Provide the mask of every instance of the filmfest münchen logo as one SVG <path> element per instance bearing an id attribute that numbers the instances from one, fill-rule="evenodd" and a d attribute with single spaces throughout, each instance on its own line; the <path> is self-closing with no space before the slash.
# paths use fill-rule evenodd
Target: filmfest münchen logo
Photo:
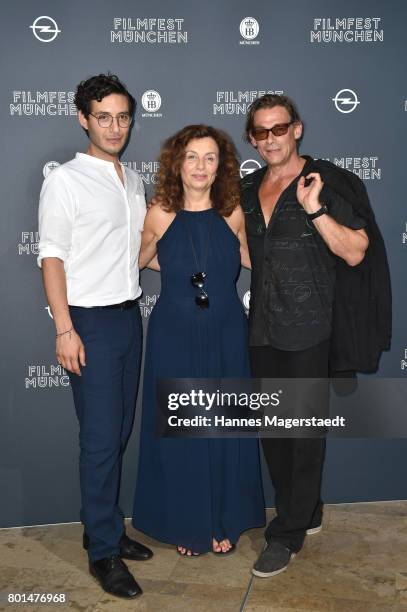
<path id="1" fill-rule="evenodd" d="M 244 40 L 239 41 L 241 45 L 247 45 L 249 44 L 254 45 L 258 45 L 260 41 L 254 40 L 257 38 L 259 31 L 259 23 L 255 18 L 251 17 L 245 17 L 241 22 L 239 27 L 240 33 Z"/>
<path id="2" fill-rule="evenodd" d="M 123 165 L 137 172 L 139 175 L 144 185 L 157 184 L 158 182 L 159 162 L 155 160 L 148 161 L 122 161 Z"/>
<path id="3" fill-rule="evenodd" d="M 382 176 L 382 170 L 380 166 L 380 161 L 378 156 L 371 155 L 355 156 L 348 155 L 342 156 L 335 156 L 329 157 L 320 158 L 331 162 L 337 166 L 352 172 L 362 180 L 381 180 Z"/>
<path id="4" fill-rule="evenodd" d="M 147 90 L 142 96 L 141 102 L 142 106 L 146 112 L 142 114 L 142 117 L 162 117 L 162 114 L 157 112 L 161 108 L 162 100 L 160 95 L 157 91 L 153 90 Z"/>
<path id="5" fill-rule="evenodd" d="M 139 301 L 140 312 L 143 318 L 147 318 L 149 317 L 160 295 L 158 294 L 147 295 L 143 293 L 142 297 Z"/>
<path id="6" fill-rule="evenodd" d="M 77 109 L 74 103 L 75 92 L 65 91 L 44 91 L 23 90 L 19 91 L 11 91 L 12 97 L 9 107 L 11 116 L 69 116 L 77 114 Z"/>
<path id="7" fill-rule="evenodd" d="M 70 386 L 69 377 L 67 373 L 60 364 L 31 364 L 27 366 L 27 370 L 25 378 L 25 389 L 29 390 L 34 389 L 39 389 L 59 387 L 65 388 Z"/>
<path id="8" fill-rule="evenodd" d="M 384 32 L 381 26 L 381 17 L 356 17 L 322 18 L 318 17 L 313 19 L 313 28 L 310 32 L 310 43 L 370 43 L 383 42 L 384 38 Z"/>
<path id="9" fill-rule="evenodd" d="M 19 255 L 33 255 L 37 256 L 39 252 L 39 235 L 38 231 L 22 231 L 21 234 L 21 241 L 17 245 L 17 250 Z"/>
<path id="10" fill-rule="evenodd" d="M 261 168 L 261 164 L 256 160 L 252 159 L 248 159 L 248 160 L 243 161 L 240 166 L 240 177 L 242 178 L 247 175 L 252 173 Z"/>
<path id="11" fill-rule="evenodd" d="M 184 18 L 150 18 L 113 17 L 113 28 L 110 32 L 110 41 L 115 44 L 119 43 L 130 44 L 128 43 L 143 44 L 188 44 L 188 31 L 184 29 Z"/>
<path id="12" fill-rule="evenodd" d="M 342 113 L 347 114 L 353 112 L 360 103 L 358 99 L 357 95 L 353 90 L 349 89 L 341 89 L 332 100 L 334 103 L 337 110 Z"/>
<path id="13" fill-rule="evenodd" d="M 59 166 L 60 166 L 60 163 L 55 161 L 50 161 L 46 163 L 43 168 L 43 175 L 45 179 L 48 175 L 49 175 L 51 171 L 55 169 Z"/>
<path id="14" fill-rule="evenodd" d="M 216 102 L 212 106 L 212 111 L 213 115 L 246 115 L 249 107 L 254 100 L 266 94 L 283 94 L 284 90 L 257 90 L 235 91 L 225 90 L 225 91 L 216 91 Z"/>
<path id="15" fill-rule="evenodd" d="M 51 17 L 45 16 L 41 16 L 36 18 L 32 25 L 29 26 L 37 40 L 46 43 L 51 42 L 56 39 L 56 38 L 61 31 L 58 27 L 57 23 Z"/>

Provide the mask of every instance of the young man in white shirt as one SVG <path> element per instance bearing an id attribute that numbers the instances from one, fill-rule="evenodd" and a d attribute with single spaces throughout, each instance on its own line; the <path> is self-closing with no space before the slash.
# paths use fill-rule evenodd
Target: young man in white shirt
<path id="1" fill-rule="evenodd" d="M 84 525 L 83 544 L 89 555 L 89 569 L 108 593 L 132 599 L 143 592 L 121 558 L 146 560 L 152 557 L 152 551 L 125 535 L 123 514 L 118 505 L 122 456 L 132 429 L 138 384 L 142 344 L 142 325 L 137 299 L 140 295 L 138 258 L 145 211 L 144 188 L 137 173 L 124 167 L 118 158 L 127 141 L 135 108 L 135 100 L 115 75 L 100 74 L 78 84 L 75 100 L 80 124 L 88 133 L 89 145 L 86 153 L 77 153 L 75 158 L 57 168 L 45 179 L 40 196 L 39 219 L 40 238 L 38 264 L 42 268 L 45 291 L 56 326 L 56 353 L 59 363 L 69 372 L 80 429 L 80 478 L 82 502 L 81 519 Z"/>

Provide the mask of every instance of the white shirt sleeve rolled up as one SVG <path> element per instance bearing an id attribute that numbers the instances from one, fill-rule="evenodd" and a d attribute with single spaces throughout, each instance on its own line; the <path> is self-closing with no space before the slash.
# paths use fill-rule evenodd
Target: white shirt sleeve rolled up
<path id="1" fill-rule="evenodd" d="M 41 238 L 39 254 L 37 262 L 41 268 L 42 260 L 46 257 L 56 257 L 66 262 L 70 255 L 72 239 L 72 232 L 75 215 L 75 200 L 63 176 L 63 169 L 59 168 L 50 173 L 43 184 L 40 196 L 39 213 L 39 233 Z"/>

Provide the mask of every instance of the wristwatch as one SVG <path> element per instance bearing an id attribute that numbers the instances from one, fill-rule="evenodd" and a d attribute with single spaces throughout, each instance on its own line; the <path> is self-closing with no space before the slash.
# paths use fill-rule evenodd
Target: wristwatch
<path id="1" fill-rule="evenodd" d="M 321 215 L 328 214 L 328 209 L 326 205 L 324 203 L 319 210 L 313 213 L 307 214 L 309 213 L 306 213 L 307 217 L 308 220 L 312 221 L 317 218 L 321 216 Z"/>

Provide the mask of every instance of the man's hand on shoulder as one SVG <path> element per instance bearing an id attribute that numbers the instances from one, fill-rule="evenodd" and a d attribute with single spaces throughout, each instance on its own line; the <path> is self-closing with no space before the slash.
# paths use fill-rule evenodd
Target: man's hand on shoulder
<path id="1" fill-rule="evenodd" d="M 311 214 L 317 211 L 321 206 L 319 199 L 319 196 L 323 187 L 323 182 L 319 173 L 313 171 L 306 176 L 301 176 L 297 185 L 297 199 L 307 214 Z"/>

